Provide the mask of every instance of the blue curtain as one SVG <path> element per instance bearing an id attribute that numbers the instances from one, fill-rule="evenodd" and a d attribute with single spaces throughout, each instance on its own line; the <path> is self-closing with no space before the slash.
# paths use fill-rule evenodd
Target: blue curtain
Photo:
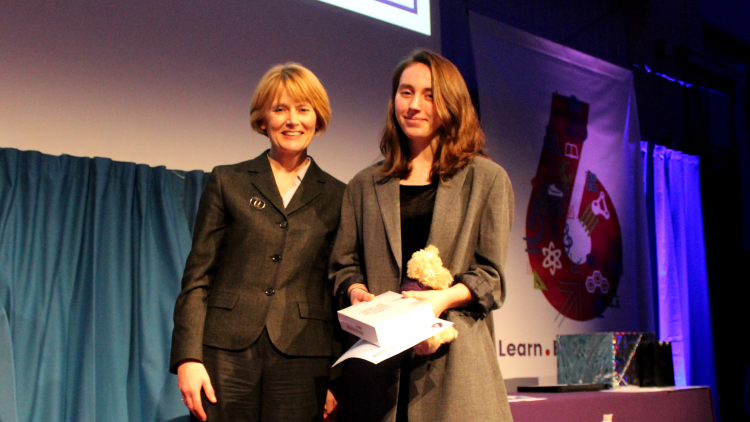
<path id="1" fill-rule="evenodd" d="M 3 311 L 0 315 L 0 419 L 11 421 L 187 421 L 187 411 L 181 403 L 174 376 L 168 374 L 173 307 L 180 288 L 181 275 L 191 244 L 192 228 L 198 201 L 208 176 L 201 171 L 185 173 L 99 158 L 60 157 L 0 148 L 0 302 Z"/>
<path id="2" fill-rule="evenodd" d="M 676 385 L 709 385 L 716 398 L 716 381 L 705 252 L 701 203 L 700 169 L 699 158 L 656 145 L 653 150 L 653 200 L 657 269 L 658 311 L 659 316 L 658 327 L 660 341 L 671 341 Z M 647 169 L 648 144 L 642 141 L 641 146 L 644 168 Z"/>

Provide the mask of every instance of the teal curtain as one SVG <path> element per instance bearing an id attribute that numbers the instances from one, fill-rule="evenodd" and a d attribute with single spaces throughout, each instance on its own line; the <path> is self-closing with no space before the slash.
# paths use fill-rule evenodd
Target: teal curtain
<path id="1" fill-rule="evenodd" d="M 208 175 L 201 171 L 181 172 L 100 158 L 82 158 L 0 149 L 0 306 L 0 339 L 0 421 L 187 421 L 187 411 L 181 403 L 174 376 L 168 373 L 173 307 L 180 288 L 181 275 L 190 246 L 195 211 Z"/>

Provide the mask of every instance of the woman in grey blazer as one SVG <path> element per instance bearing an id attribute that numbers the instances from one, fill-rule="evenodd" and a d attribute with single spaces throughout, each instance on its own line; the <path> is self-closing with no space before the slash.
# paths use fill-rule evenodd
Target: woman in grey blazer
<path id="1" fill-rule="evenodd" d="M 359 173 L 349 184 L 344 196 L 339 233 L 332 253 L 331 273 L 341 307 L 367 300 L 387 291 L 400 291 L 406 278 L 405 265 L 412 253 L 430 244 L 437 246 L 444 265 L 454 274 L 455 284 L 445 291 L 403 291 L 404 295 L 431 303 L 435 314 L 453 322 L 459 334 L 455 341 L 432 351 L 423 343 L 377 365 L 357 359 L 344 360 L 341 390 L 338 395 L 338 421 L 512 421 L 493 341 L 492 311 L 502 305 L 505 295 L 503 270 L 512 220 L 514 200 L 510 179 L 502 168 L 484 157 L 484 137 L 463 78 L 453 64 L 437 54 L 427 51 L 418 51 L 396 67 L 392 81 L 392 92 L 381 148 L 385 160 Z"/>
<path id="2" fill-rule="evenodd" d="M 187 260 L 180 295 L 176 301 L 170 370 L 176 373 L 183 400 L 195 418 L 212 422 L 233 420 L 252 421 L 306 422 L 323 419 L 332 346 L 332 295 L 327 275 L 327 263 L 339 222 L 340 210 L 330 205 L 341 203 L 345 185 L 320 169 L 307 154 L 307 148 L 313 137 L 325 131 L 330 115 L 330 107 L 325 90 L 312 72 L 295 63 L 271 68 L 258 84 L 251 105 L 251 124 L 253 129 L 269 137 L 271 148 L 256 158 L 238 164 L 215 167 L 202 195 L 196 219 L 192 248 Z"/>

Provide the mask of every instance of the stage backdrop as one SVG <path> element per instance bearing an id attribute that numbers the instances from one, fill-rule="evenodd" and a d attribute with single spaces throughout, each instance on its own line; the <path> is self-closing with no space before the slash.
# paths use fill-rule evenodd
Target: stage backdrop
<path id="1" fill-rule="evenodd" d="M 482 123 L 487 135 L 490 156 L 507 170 L 513 183 L 516 201 L 515 215 L 507 264 L 507 300 L 505 306 L 494 314 L 499 363 L 506 379 L 536 377 L 542 383 L 556 383 L 555 338 L 559 334 L 611 331 L 653 331 L 653 307 L 650 277 L 647 227 L 643 195 L 638 193 L 643 187 L 638 159 L 639 135 L 631 71 L 627 70 L 507 26 L 477 14 L 470 14 L 472 44 L 476 65 Z"/>

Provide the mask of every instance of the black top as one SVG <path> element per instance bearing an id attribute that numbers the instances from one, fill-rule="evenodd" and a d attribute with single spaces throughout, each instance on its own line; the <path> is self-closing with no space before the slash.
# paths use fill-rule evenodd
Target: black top
<path id="1" fill-rule="evenodd" d="M 413 253 L 427 246 L 433 214 L 437 188 L 437 182 L 427 185 L 414 186 L 406 185 L 400 185 L 400 206 L 401 228 L 402 260 L 402 283 L 406 279 L 407 265 Z M 409 384 L 410 386 L 411 370 L 409 361 L 413 355 L 409 352 L 401 354 L 401 370 L 399 394 L 397 404 L 396 422 L 408 422 Z"/>
<path id="2" fill-rule="evenodd" d="M 402 277 L 406 278 L 407 263 L 410 259 L 413 253 L 426 247 L 429 236 L 437 190 L 437 182 L 432 184 L 415 186 L 405 185 L 400 185 L 401 242 L 402 244 Z"/>

